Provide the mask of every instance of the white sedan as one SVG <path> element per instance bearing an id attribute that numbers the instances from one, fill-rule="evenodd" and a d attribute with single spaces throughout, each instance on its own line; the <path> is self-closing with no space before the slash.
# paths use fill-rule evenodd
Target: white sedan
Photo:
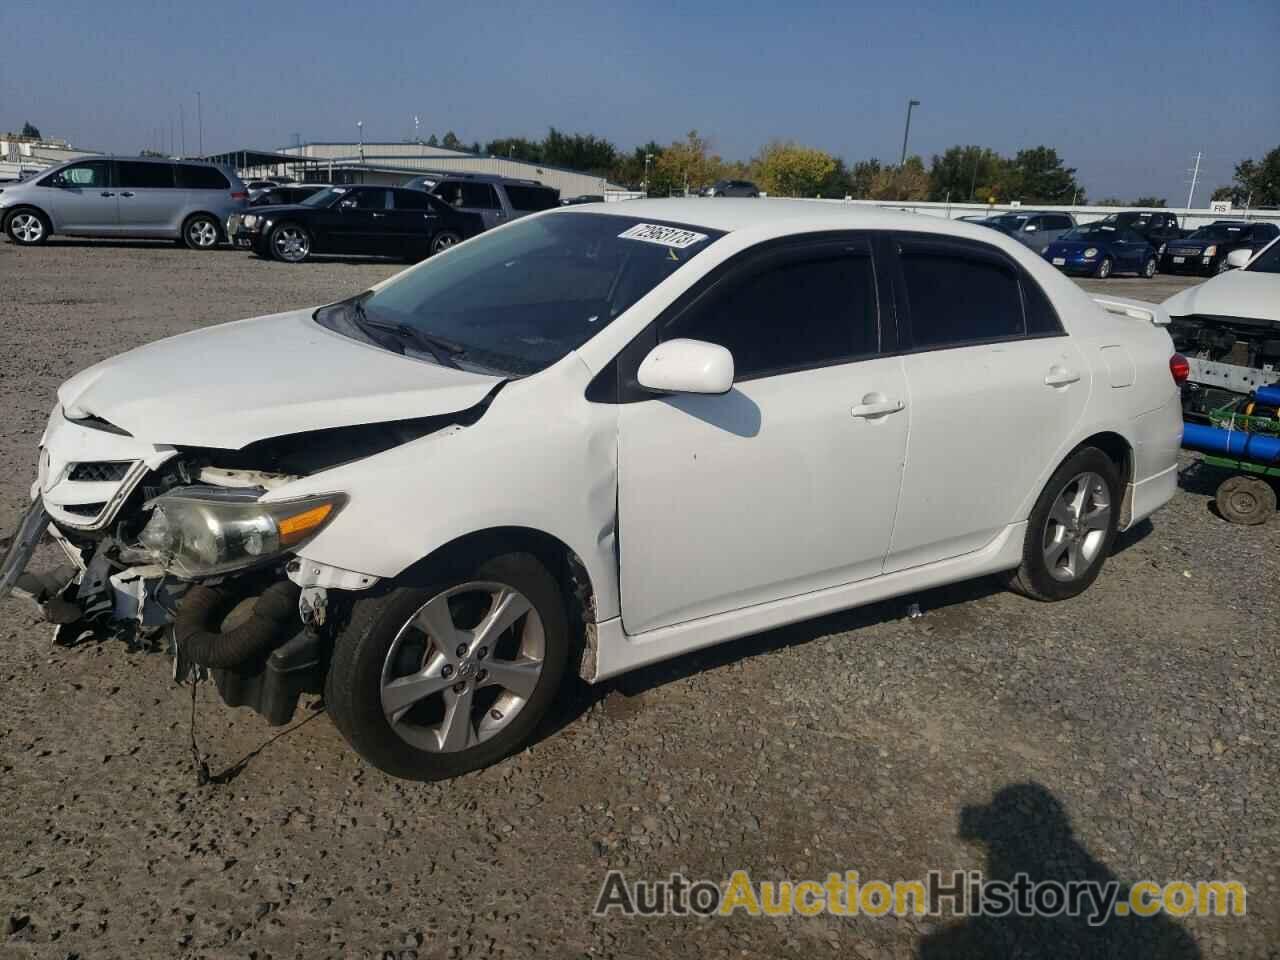
<path id="1" fill-rule="evenodd" d="M 224 699 L 285 723 L 303 689 L 323 687 L 335 724 L 363 757 L 394 776 L 433 780 L 490 764 L 524 744 L 570 670 L 592 681 L 797 620 L 985 574 L 1006 574 L 1016 590 L 1045 601 L 1075 597 L 1096 579 L 1115 537 L 1173 496 L 1181 425 L 1175 357 L 1161 309 L 1128 300 L 1093 300 L 1018 242 L 979 226 L 809 201 L 717 201 L 662 200 L 576 206 L 523 219 L 475 238 L 342 302 L 193 332 L 103 361 L 63 384 L 43 439 L 32 505 L 0 572 L 0 594 L 14 584 L 51 614 L 68 644 L 88 632 L 171 629 L 180 678 L 211 670 Z M 62 572 L 23 573 L 35 543 L 47 528 L 70 559 Z"/>

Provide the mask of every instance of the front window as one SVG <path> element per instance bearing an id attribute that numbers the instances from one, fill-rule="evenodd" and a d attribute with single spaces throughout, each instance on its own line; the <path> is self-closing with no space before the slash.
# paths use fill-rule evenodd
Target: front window
<path id="1" fill-rule="evenodd" d="M 1245 268 L 1247 271 L 1274 274 L 1280 274 L 1280 241 L 1272 243 Z"/>
<path id="2" fill-rule="evenodd" d="M 998 216 L 986 221 L 991 225 L 1003 231 L 1010 232 L 1016 232 L 1023 226 L 1027 219 L 1026 217 L 1012 216 Z"/>
<path id="3" fill-rule="evenodd" d="M 520 220 L 501 230 L 481 236 L 402 275 L 379 290 L 317 312 L 316 321 L 336 331 L 429 359 L 443 343 L 444 358 L 458 366 L 516 376 L 536 373 L 578 348 L 637 301 L 723 234 L 712 229 L 599 214 L 567 212 Z"/>
<path id="4" fill-rule="evenodd" d="M 99 160 L 72 165 L 46 177 L 39 182 L 41 186 L 92 188 L 110 186 L 109 162 Z"/>
<path id="5" fill-rule="evenodd" d="M 339 187 L 331 187 L 319 191 L 302 201 L 303 205 L 320 208 L 327 207 L 349 192 L 347 188 Z"/>

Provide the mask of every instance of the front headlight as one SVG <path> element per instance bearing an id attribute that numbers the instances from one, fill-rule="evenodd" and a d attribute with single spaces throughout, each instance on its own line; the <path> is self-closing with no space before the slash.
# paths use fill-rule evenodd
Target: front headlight
<path id="1" fill-rule="evenodd" d="M 1097 256 L 1099 252 L 1097 248 L 1091 247 L 1085 250 L 1083 254 L 1085 258 L 1092 258 Z"/>
<path id="2" fill-rule="evenodd" d="M 241 223 L 246 229 L 250 229 L 254 227 L 258 220 L 258 216 L 254 214 L 245 214 L 242 218 Z"/>
<path id="3" fill-rule="evenodd" d="M 259 502 L 257 490 L 190 487 L 167 492 L 149 503 L 153 515 L 139 535 L 139 542 L 166 571 L 185 578 L 207 576 L 254 565 L 296 550 L 326 526 L 347 501 L 342 493 L 269 503 Z"/>
<path id="4" fill-rule="evenodd" d="M 1213 257 L 1216 253 L 1216 245 L 1211 245 L 1202 250 L 1202 256 L 1207 257 Z"/>

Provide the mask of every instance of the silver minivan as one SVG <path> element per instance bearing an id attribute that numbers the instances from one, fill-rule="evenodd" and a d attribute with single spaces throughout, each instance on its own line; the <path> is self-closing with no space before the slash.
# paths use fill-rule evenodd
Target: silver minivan
<path id="1" fill-rule="evenodd" d="M 0 227 L 18 245 L 41 245 L 53 234 L 95 237 L 173 239 L 196 250 L 212 249 L 225 239 L 224 225 L 229 215 L 247 207 L 248 191 L 236 173 L 207 162 L 93 156 L 74 160 L 0 189 Z"/>

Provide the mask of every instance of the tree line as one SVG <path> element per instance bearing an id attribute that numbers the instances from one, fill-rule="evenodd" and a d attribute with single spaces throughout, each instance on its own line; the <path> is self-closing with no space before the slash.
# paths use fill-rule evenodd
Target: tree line
<path id="1" fill-rule="evenodd" d="M 749 179 L 771 195 L 909 201 L 1002 203 L 1017 199 L 1025 204 L 1081 205 L 1089 201 L 1084 187 L 1052 146 L 1040 145 L 1019 150 L 1009 157 L 980 145 L 955 145 L 925 161 L 920 155 L 910 155 L 902 165 L 883 163 L 876 157 L 848 164 L 843 157 L 790 141 L 774 140 L 766 144 L 747 162 L 729 161 L 716 154 L 709 140 L 695 130 L 668 145 L 650 141 L 625 152 L 608 140 L 591 134 L 567 133 L 551 127 L 543 140 L 509 136 L 467 146 L 452 130 L 439 139 L 433 135 L 425 143 L 588 172 L 629 188 L 660 196 L 702 189 L 720 179 Z M 1239 207 L 1251 198 L 1252 207 L 1280 205 L 1280 150 L 1278 146 L 1258 162 L 1247 158 L 1235 167 L 1234 183 L 1214 190 L 1213 199 L 1230 199 Z M 1167 206 L 1167 198 L 1148 195 L 1129 199 L 1108 197 L 1098 202 L 1106 205 L 1156 207 Z"/>

